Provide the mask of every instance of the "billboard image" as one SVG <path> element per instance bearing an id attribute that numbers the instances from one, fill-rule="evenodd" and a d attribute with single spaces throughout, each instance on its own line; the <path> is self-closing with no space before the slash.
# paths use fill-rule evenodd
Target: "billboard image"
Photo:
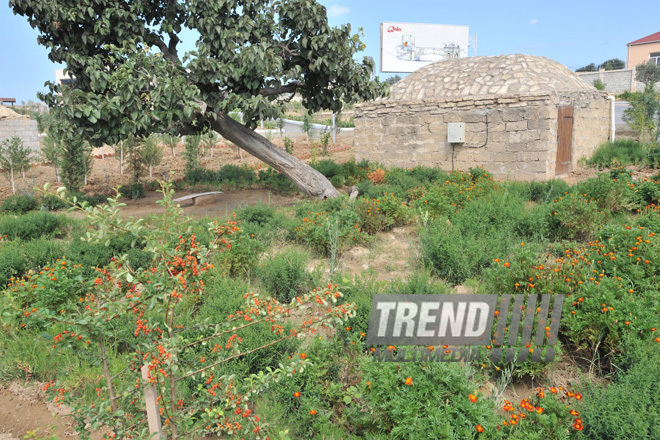
<path id="1" fill-rule="evenodd" d="M 383 22 L 381 26 L 381 72 L 398 72 L 409 73 L 434 62 L 454 58 L 467 57 L 467 53 L 469 37 L 469 26 L 389 22 Z"/>

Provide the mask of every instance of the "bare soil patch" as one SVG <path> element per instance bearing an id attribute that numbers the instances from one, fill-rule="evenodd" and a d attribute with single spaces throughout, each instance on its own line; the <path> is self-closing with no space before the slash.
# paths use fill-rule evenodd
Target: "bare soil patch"
<path id="1" fill-rule="evenodd" d="M 81 189 L 87 193 L 112 193 L 113 188 L 131 183 L 131 176 L 125 160 L 123 174 L 120 174 L 120 162 L 113 148 L 109 146 L 94 149 L 94 160 L 91 174 L 88 179 L 88 183 Z M 238 151 L 235 146 L 224 143 L 217 143 L 212 151 L 207 151 L 205 156 L 200 161 L 203 167 L 214 170 L 228 164 L 253 166 L 256 170 L 268 167 L 265 163 L 246 152 Z M 174 179 L 183 177 L 185 164 L 184 147 L 180 144 L 174 151 L 175 157 L 169 148 L 164 147 L 162 163 L 153 169 L 152 179 L 146 174 L 144 181 L 161 179 L 169 177 Z M 35 163 L 26 173 L 25 180 L 18 176 L 16 178 L 17 194 L 33 193 L 35 187 L 40 188 L 47 182 L 57 186 L 55 171 L 53 167 L 42 163 Z M 351 160 L 353 156 L 351 144 L 352 138 L 345 137 L 338 139 L 337 143 L 328 147 L 328 158 L 340 163 Z M 303 139 L 295 139 L 294 155 L 306 162 L 310 161 L 313 155 L 318 161 L 322 159 L 320 148 L 312 149 L 309 143 Z M 12 195 L 9 179 L 4 172 L 0 180 L 0 202 Z M 283 148 L 283 141 L 278 138 L 273 139 L 273 144 Z"/>
<path id="2" fill-rule="evenodd" d="M 24 383 L 18 382 L 11 382 L 6 389 L 0 383 L 0 440 L 20 440 L 31 431 L 35 431 L 39 438 L 51 438 L 54 434 L 59 439 L 75 439 L 79 438 L 74 428 L 75 422 L 69 415 L 71 410 L 65 405 L 57 406 L 51 402 L 46 402 L 43 390 L 44 384 L 35 382 Z M 96 432 L 92 434 L 92 440 L 98 440 L 102 439 L 102 433 Z"/>

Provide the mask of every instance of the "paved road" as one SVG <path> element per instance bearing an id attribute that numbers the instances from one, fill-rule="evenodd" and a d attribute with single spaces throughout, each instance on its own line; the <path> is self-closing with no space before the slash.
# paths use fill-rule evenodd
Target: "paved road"
<path id="1" fill-rule="evenodd" d="M 623 116 L 625 109 L 629 108 L 629 103 L 625 101 L 616 101 L 615 104 L 615 125 L 618 126 L 627 126 L 626 122 L 623 120 Z"/>

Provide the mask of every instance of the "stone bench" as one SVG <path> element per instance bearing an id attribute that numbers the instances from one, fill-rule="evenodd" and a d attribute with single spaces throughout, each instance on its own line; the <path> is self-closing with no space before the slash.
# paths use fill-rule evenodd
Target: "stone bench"
<path id="1" fill-rule="evenodd" d="M 193 206 L 200 206 L 213 203 L 215 202 L 215 197 L 217 194 L 221 194 L 224 192 L 216 191 L 208 192 L 203 193 L 193 194 L 173 199 L 174 202 L 182 202 L 188 200 L 193 200 Z"/>

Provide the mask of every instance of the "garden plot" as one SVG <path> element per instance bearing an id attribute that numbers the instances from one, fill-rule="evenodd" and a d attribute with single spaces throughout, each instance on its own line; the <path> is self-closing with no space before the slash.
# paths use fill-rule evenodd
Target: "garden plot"
<path id="1" fill-rule="evenodd" d="M 108 407 L 108 390 L 97 333 L 86 330 L 97 297 L 114 298 L 115 306 L 128 305 L 126 295 L 153 295 L 153 308 L 121 314 L 99 310 L 110 377 L 134 417 L 144 413 L 144 400 L 131 398 L 136 382 L 127 366 L 135 365 L 135 350 L 160 365 L 152 374 L 169 409 L 169 377 L 188 376 L 177 384 L 173 410 L 197 432 L 230 436 L 225 426 L 209 425 L 199 408 L 229 405 L 222 421 L 241 424 L 242 436 L 275 435 L 287 429 L 289 438 L 419 438 L 425 434 L 437 439 L 448 433 L 459 438 L 603 438 L 617 431 L 625 438 L 647 438 L 657 427 L 656 417 L 647 417 L 659 403 L 648 377 L 659 373 L 660 347 L 658 296 L 660 248 L 659 177 L 616 167 L 571 185 L 559 180 L 531 183 L 498 181 L 479 168 L 448 173 L 433 169 L 381 169 L 375 163 L 314 163 L 329 179 L 360 189 L 360 197 L 314 202 L 289 199 L 284 207 L 266 203 L 206 213 L 207 217 L 186 221 L 168 209 L 170 220 L 144 214 L 150 233 L 131 223 L 98 218 L 110 231 L 118 225 L 126 232 L 108 236 L 108 244 L 80 241 L 83 232 L 98 233 L 86 220 L 69 219 L 54 229 L 61 238 L 37 231 L 21 238 L 13 216 L 0 218 L 2 269 L 9 284 L 1 303 L 4 313 L 0 343 L 5 350 L 0 372 L 5 379 L 55 381 L 48 388 L 80 414 L 121 431 L 128 422 L 91 409 L 90 404 Z M 485 356 L 471 363 L 373 362 L 365 340 L 373 294 L 447 294 L 454 293 L 510 295 L 558 295 L 564 298 L 557 357 L 553 363 L 491 361 L 487 347 L 481 348 Z M 286 369 L 267 377 L 270 385 L 252 393 L 249 401 L 216 401 L 214 394 L 246 390 L 255 384 L 244 379 L 280 365 Z M 181 325 L 183 341 L 177 345 L 158 316 L 174 300 L 175 325 Z M 204 323 L 227 323 L 229 332 L 222 335 Z M 271 313 L 276 322 L 243 326 Z M 231 373 L 238 379 L 230 388 L 217 378 Z M 23 226 L 47 223 L 24 214 Z M 153 251 L 165 236 L 167 254 Z M 172 270 L 186 282 L 165 275 L 158 267 Z M 330 309 L 333 321 L 315 330 Z M 36 428 L 34 419 L 25 419 L 24 432 Z M 432 349 L 450 355 L 454 347 L 437 346 Z M 529 345 L 516 350 L 545 350 L 543 346 Z M 166 359 L 176 353 L 177 370 Z M 199 371 L 216 363 L 212 375 Z M 394 353 L 407 347 L 379 347 Z M 204 251 L 209 244 L 217 245 L 215 254 Z M 626 398 L 632 392 L 641 397 L 633 402 Z M 308 308 L 292 308 L 309 300 Z M 106 267 L 101 274 L 92 267 Z"/>

